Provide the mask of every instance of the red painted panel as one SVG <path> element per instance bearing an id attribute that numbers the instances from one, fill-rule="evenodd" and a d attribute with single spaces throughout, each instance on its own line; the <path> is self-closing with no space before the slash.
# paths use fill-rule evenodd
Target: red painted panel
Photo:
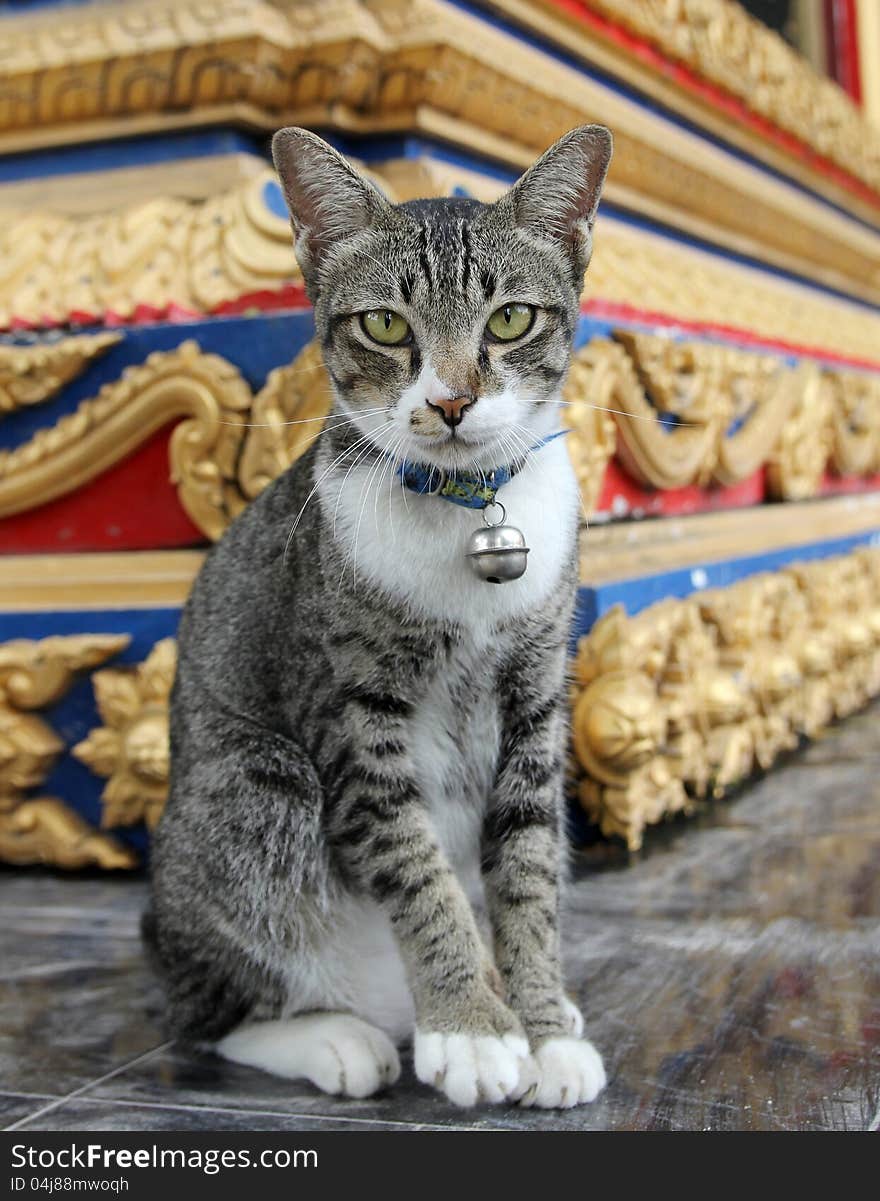
<path id="1" fill-rule="evenodd" d="M 863 477 L 855 476 L 840 476 L 827 474 L 824 479 L 820 490 L 822 495 L 834 495 L 858 493 L 873 491 L 880 491 L 880 474 Z"/>
<path id="2" fill-rule="evenodd" d="M 695 485 L 661 491 L 645 487 L 630 478 L 615 459 L 608 464 L 598 505 L 598 511 L 614 518 L 683 515 L 760 504 L 766 494 L 763 468 L 748 479 L 730 487 L 701 488 Z"/>
<path id="3" fill-rule="evenodd" d="M 681 319 L 658 311 L 643 310 L 622 302 L 613 302 L 595 298 L 582 303 L 581 312 L 607 321 L 644 325 L 648 327 L 698 333 L 723 341 L 734 341 L 750 347 L 818 359 L 843 366 L 853 366 L 876 371 L 880 369 L 880 359 L 872 360 L 847 355 L 820 347 L 794 343 L 786 340 L 765 338 L 753 331 L 734 326 L 716 323 Z"/>
<path id="4" fill-rule="evenodd" d="M 826 0 L 824 8 L 828 69 L 831 76 L 857 103 L 861 103 L 862 93 L 858 46 L 858 14 L 854 0 Z"/>
<path id="5" fill-rule="evenodd" d="M 182 509 L 175 489 L 169 480 L 168 445 L 170 429 L 156 434 L 131 456 L 75 492 L 32 510 L 0 520 L 0 553 L 11 554 L 53 552 L 158 549 L 203 545 L 207 540 Z"/>

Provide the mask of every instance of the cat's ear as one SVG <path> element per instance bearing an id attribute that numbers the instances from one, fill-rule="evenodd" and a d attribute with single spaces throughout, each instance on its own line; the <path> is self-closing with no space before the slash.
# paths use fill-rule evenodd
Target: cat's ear
<path id="1" fill-rule="evenodd" d="M 537 235 L 561 243 L 580 269 L 586 269 L 591 249 L 591 231 L 612 152 L 612 135 L 605 126 L 587 125 L 571 130 L 546 151 L 519 180 L 501 202 L 512 222 Z"/>
<path id="2" fill-rule="evenodd" d="M 314 279 L 324 255 L 330 246 L 351 236 L 376 222 L 389 205 L 376 188 L 358 174 L 342 155 L 316 135 L 304 129 L 291 127 L 276 132 L 272 142 L 272 154 L 292 220 L 297 258 L 307 284 Z"/>

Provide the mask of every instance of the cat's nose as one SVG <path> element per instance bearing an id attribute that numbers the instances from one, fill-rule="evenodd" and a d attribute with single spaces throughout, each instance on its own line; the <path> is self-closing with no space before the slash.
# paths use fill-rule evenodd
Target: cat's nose
<path id="1" fill-rule="evenodd" d="M 475 402 L 475 397 L 466 395 L 436 401 L 426 400 L 427 405 L 440 413 L 445 424 L 452 428 L 460 424 L 463 418 L 464 410 Z"/>

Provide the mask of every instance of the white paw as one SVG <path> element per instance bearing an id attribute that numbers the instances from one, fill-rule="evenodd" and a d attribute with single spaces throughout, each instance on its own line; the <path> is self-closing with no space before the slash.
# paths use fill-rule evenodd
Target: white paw
<path id="1" fill-rule="evenodd" d="M 415 1070 L 419 1080 L 440 1090 L 456 1105 L 469 1108 L 480 1102 L 501 1103 L 517 1095 L 522 1071 L 528 1060 L 528 1043 L 522 1036 L 508 1034 L 501 1037 L 458 1034 L 425 1033 L 417 1031 L 415 1037 Z"/>
<path id="2" fill-rule="evenodd" d="M 568 1022 L 571 1035 L 576 1038 L 581 1038 L 584 1028 L 584 1023 L 582 1015 L 579 1009 L 567 996 L 563 996 L 562 1003 L 564 1014 Z"/>
<path id="3" fill-rule="evenodd" d="M 395 1047 L 383 1032 L 358 1018 L 346 1014 L 316 1013 L 281 1021 L 265 1022 L 241 1027 L 218 1043 L 216 1050 L 227 1058 L 291 1079 L 307 1079 L 327 1094 L 364 1098 L 395 1082 L 400 1074 L 399 1058 Z"/>
<path id="4" fill-rule="evenodd" d="M 534 1075 L 533 1081 L 518 1102 L 525 1107 L 554 1108 L 569 1108 L 593 1101 L 605 1086 L 606 1076 L 600 1055 L 589 1041 L 570 1037 L 560 1037 L 547 1040 L 532 1055 L 530 1068 Z"/>

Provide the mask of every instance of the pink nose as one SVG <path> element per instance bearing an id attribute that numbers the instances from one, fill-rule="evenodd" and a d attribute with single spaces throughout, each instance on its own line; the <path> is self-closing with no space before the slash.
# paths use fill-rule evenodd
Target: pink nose
<path id="1" fill-rule="evenodd" d="M 454 427 L 461 423 L 464 410 L 475 402 L 475 398 L 471 396 L 461 396 L 437 401 L 426 401 L 430 407 L 440 412 L 443 420 L 449 427 Z"/>

